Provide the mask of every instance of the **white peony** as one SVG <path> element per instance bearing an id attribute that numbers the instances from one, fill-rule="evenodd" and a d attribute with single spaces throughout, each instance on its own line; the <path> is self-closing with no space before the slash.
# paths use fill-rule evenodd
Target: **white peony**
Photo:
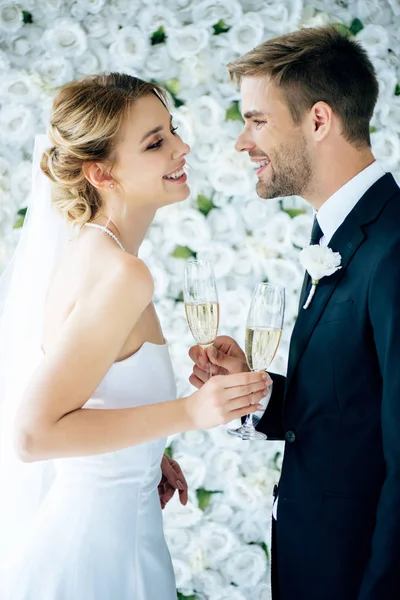
<path id="1" fill-rule="evenodd" d="M 166 44 L 168 50 L 172 58 L 176 60 L 179 60 L 197 55 L 200 51 L 206 47 L 209 41 L 209 34 L 206 29 L 195 25 L 186 25 L 182 27 L 170 29 L 167 37 Z"/>
<path id="2" fill-rule="evenodd" d="M 239 54 L 243 54 L 250 50 L 262 42 L 264 29 L 264 23 L 258 14 L 249 12 L 243 15 L 239 21 L 235 23 L 227 35 L 232 49 Z"/>
<path id="3" fill-rule="evenodd" d="M 14 33 L 20 29 L 23 24 L 22 13 L 22 7 L 21 7 L 13 2 L 7 2 L 7 3 L 0 5 L 0 30 L 1 30 L 7 33 Z"/>
<path id="4" fill-rule="evenodd" d="M 239 548 L 237 552 L 232 552 L 225 564 L 225 573 L 229 576 L 231 581 L 238 586 L 250 585 L 252 587 L 261 582 L 266 576 L 268 563 L 263 549 L 256 545 L 244 545 Z"/>
<path id="5" fill-rule="evenodd" d="M 87 47 L 87 37 L 85 32 L 78 23 L 70 19 L 61 19 L 45 31 L 42 41 L 43 46 L 50 56 L 56 57 L 65 55 L 69 58 L 82 55 L 85 51 Z"/>

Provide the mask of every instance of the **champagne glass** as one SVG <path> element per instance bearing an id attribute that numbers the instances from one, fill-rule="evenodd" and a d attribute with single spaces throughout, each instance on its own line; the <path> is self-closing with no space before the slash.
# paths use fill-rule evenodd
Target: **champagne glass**
<path id="1" fill-rule="evenodd" d="M 285 290 L 282 286 L 268 283 L 261 283 L 256 286 L 253 294 L 246 325 L 245 352 L 248 365 L 251 371 L 262 371 L 267 370 L 275 355 L 281 338 L 285 305 Z M 228 433 L 244 440 L 256 440 L 267 439 L 266 435 L 256 430 L 253 423 L 253 414 L 247 416 L 242 426 L 237 429 L 229 429 Z"/>
<path id="2" fill-rule="evenodd" d="M 218 333 L 219 319 L 219 307 L 216 283 L 213 269 L 210 261 L 196 260 L 191 259 L 185 264 L 184 283 L 184 299 L 186 315 L 189 327 L 194 338 L 198 345 L 205 349 L 213 344 Z M 208 375 L 211 376 L 211 366 Z"/>

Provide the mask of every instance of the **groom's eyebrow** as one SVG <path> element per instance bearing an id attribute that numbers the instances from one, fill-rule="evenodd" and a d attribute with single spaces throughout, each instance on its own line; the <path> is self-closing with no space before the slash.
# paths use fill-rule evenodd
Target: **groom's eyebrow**
<path id="1" fill-rule="evenodd" d="M 164 129 L 165 128 L 161 125 L 157 127 L 146 133 L 142 138 L 140 142 L 140 144 L 144 142 L 147 138 L 158 133 Z M 171 114 L 170 119 L 170 124 L 172 121 L 173 117 Z"/>
<path id="2" fill-rule="evenodd" d="M 244 119 L 247 120 L 256 117 L 263 117 L 267 116 L 266 113 L 263 113 L 259 111 L 253 110 L 249 111 L 247 111 L 243 116 Z"/>

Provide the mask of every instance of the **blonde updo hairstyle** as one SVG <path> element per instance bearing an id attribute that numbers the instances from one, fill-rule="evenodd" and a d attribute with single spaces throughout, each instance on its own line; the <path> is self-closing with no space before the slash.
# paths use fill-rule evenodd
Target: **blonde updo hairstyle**
<path id="1" fill-rule="evenodd" d="M 111 168 L 115 160 L 115 149 L 127 111 L 138 98 L 154 94 L 167 106 L 166 93 L 157 85 L 126 74 L 111 73 L 91 76 L 72 82 L 62 87 L 55 99 L 48 135 L 53 146 L 43 153 L 40 166 L 43 173 L 49 177 L 53 184 L 53 202 L 71 224 L 80 226 L 94 218 L 102 207 L 101 198 L 97 190 L 84 176 L 83 163 L 101 161 L 107 163 Z"/>

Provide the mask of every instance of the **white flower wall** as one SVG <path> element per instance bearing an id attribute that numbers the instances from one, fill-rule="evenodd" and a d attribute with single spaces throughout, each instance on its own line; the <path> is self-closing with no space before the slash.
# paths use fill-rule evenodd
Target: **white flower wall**
<path id="1" fill-rule="evenodd" d="M 297 197 L 263 201 L 255 193 L 256 176 L 247 155 L 237 154 L 232 147 L 241 128 L 239 94 L 229 80 L 226 64 L 262 41 L 300 27 L 336 23 L 349 30 L 365 45 L 377 70 L 381 91 L 372 124 L 373 150 L 384 167 L 400 179 L 400 0 L 94 0 L 24 0 L 19 3 L 0 0 L 0 271 L 10 256 L 20 234 L 14 225 L 21 223 L 30 188 L 30 163 L 34 134 L 44 132 L 57 87 L 82 75 L 107 70 L 124 71 L 165 85 L 176 103 L 174 121 L 182 138 L 193 147 L 189 157 L 191 196 L 185 203 L 161 210 L 142 247 L 142 258 L 149 264 L 156 282 L 156 303 L 175 366 L 180 396 L 192 393 L 187 380 L 192 368 L 186 352 L 192 343 L 181 300 L 184 259 L 192 255 L 213 260 L 218 281 L 221 309 L 221 331 L 243 342 L 244 325 L 252 289 L 262 279 L 285 284 L 287 291 L 287 311 L 283 338 L 271 371 L 285 373 L 290 335 L 297 311 L 298 294 L 303 275 L 298 260 L 299 249 L 308 243 L 312 216 L 306 203 Z M 208 431 L 190 432 L 170 439 L 170 450 L 184 468 L 191 489 L 189 506 L 183 508 L 174 499 L 165 511 L 165 528 L 173 558 L 180 596 L 208 600 L 269 600 L 270 514 L 273 484 L 278 480 L 282 449 L 280 442 L 242 442 L 227 436 L 223 427 Z"/>

